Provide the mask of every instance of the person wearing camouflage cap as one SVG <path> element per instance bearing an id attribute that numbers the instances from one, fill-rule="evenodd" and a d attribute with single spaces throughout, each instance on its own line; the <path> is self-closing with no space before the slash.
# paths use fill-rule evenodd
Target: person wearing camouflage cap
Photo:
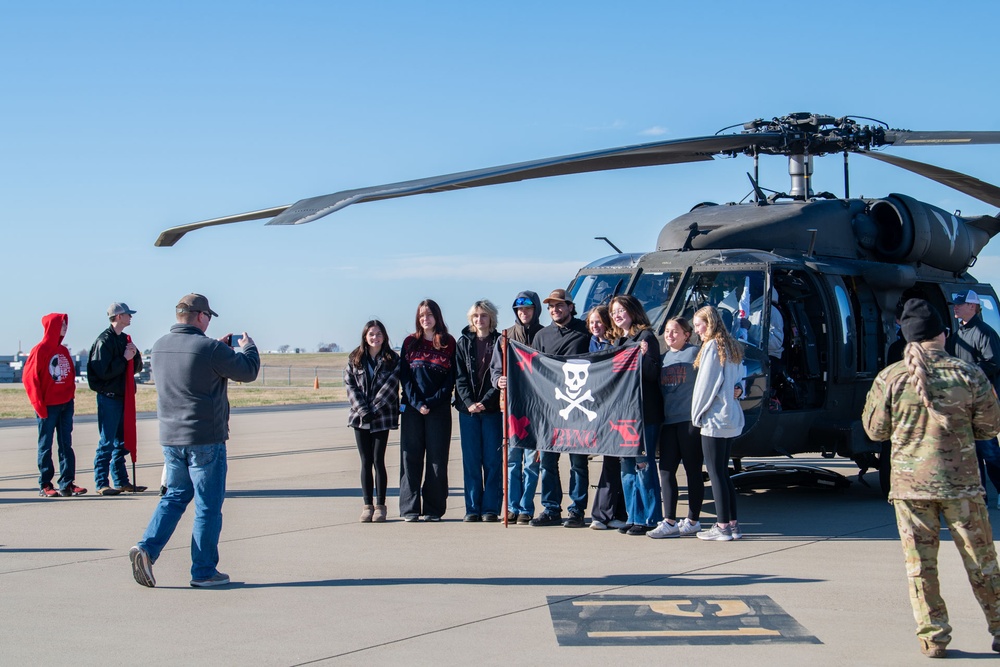
<path id="1" fill-rule="evenodd" d="M 922 654 L 932 658 L 944 658 L 951 634 L 946 605 L 941 595 L 936 564 L 942 515 L 961 555 L 972 589 L 987 619 L 993 650 L 1000 653 L 1000 573 L 976 458 L 975 440 L 989 439 L 1000 432 L 1000 408 L 986 375 L 977 367 L 945 352 L 945 327 L 941 316 L 923 299 L 909 299 L 904 306 L 899 325 L 907 342 L 903 360 L 880 371 L 868 394 L 861 423 L 873 441 L 891 440 L 890 500 L 894 507 L 909 580 L 910 595 Z"/>

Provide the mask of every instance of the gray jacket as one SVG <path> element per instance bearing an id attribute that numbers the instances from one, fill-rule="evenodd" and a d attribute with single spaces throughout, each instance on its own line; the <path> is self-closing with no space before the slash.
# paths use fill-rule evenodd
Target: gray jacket
<path id="1" fill-rule="evenodd" d="M 249 383 L 256 379 L 261 364 L 256 345 L 249 345 L 239 354 L 226 344 L 209 337 L 194 325 L 174 324 L 168 333 L 155 342 L 152 349 L 152 365 L 157 393 L 157 409 L 161 446 L 189 446 L 222 443 L 228 439 L 229 405 L 227 391 L 228 379 Z"/>

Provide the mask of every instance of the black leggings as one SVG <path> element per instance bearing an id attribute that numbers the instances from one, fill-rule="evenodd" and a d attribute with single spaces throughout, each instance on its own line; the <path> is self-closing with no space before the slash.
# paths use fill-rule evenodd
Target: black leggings
<path id="1" fill-rule="evenodd" d="M 710 479 L 718 524 L 724 524 L 737 519 L 736 499 L 737 495 L 735 487 L 729 476 L 728 464 L 731 452 L 731 438 L 715 438 L 701 434 L 701 440 L 704 458 Z"/>
<path id="2" fill-rule="evenodd" d="M 688 511 L 687 518 L 695 522 L 699 521 L 704 498 L 704 484 L 702 469 L 704 460 L 699 431 L 688 422 L 663 425 L 660 441 L 659 473 L 665 518 L 676 519 L 679 490 L 676 475 L 680 462 L 683 462 L 687 481 L 688 499 Z"/>
<path id="3" fill-rule="evenodd" d="M 354 429 L 358 449 L 361 459 L 361 485 L 365 505 L 373 505 L 373 491 L 377 489 L 378 505 L 385 505 L 386 500 L 387 474 L 385 463 L 385 454 L 388 437 L 388 430 L 374 432 L 364 429 Z M 374 489 L 373 486 L 373 467 L 374 469 Z"/>

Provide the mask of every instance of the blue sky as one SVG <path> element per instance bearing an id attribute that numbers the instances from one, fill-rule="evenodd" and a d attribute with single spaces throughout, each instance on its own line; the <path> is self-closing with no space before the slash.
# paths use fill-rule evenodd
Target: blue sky
<path id="1" fill-rule="evenodd" d="M 171 249 L 152 246 L 160 231 L 174 225 L 285 204 L 334 191 L 646 141 L 707 135 L 731 124 L 799 111 L 877 117 L 893 127 L 918 130 L 999 130 L 995 33 L 1000 13 L 995 2 L 905 3 L 842 2 L 793 15 L 772 4 L 747 12 L 745 3 L 577 2 L 49 2 L 0 4 L 0 121 L 5 315 L 0 321 L 0 355 L 32 347 L 41 336 L 40 316 L 53 311 L 70 313 L 69 346 L 84 350 L 107 324 L 105 308 L 120 299 L 139 311 L 129 333 L 145 349 L 173 323 L 173 304 L 188 291 L 204 292 L 220 315 L 208 334 L 246 329 L 265 350 L 285 344 L 313 351 L 321 341 L 353 347 L 367 318 L 382 318 L 395 345 L 413 328 L 415 306 L 425 296 L 439 300 L 451 329 L 461 329 L 468 306 L 479 297 L 496 301 L 508 325 L 512 296 L 525 287 L 542 293 L 567 285 L 580 266 L 609 253 L 594 237 L 606 235 L 626 251 L 652 251 L 660 226 L 701 200 L 736 201 L 747 195 L 748 159 L 589 174 L 362 204 L 299 227 L 269 227 L 254 221 L 193 232 Z M 852 195 L 876 196 L 898 191 L 964 214 L 995 214 L 997 210 L 926 180 L 872 160 L 852 160 Z M 1000 146 L 896 150 L 897 155 L 931 162 L 1000 184 Z M 814 189 L 842 193 L 841 157 L 817 160 Z M 776 157 L 762 162 L 762 186 L 787 190 L 786 162 Z M 1000 242 L 994 241 L 978 261 L 976 277 L 1000 281 Z"/>

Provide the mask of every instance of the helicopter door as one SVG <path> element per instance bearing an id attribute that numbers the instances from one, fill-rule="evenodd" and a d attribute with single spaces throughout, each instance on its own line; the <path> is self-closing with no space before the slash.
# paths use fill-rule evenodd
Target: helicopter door
<path id="1" fill-rule="evenodd" d="M 772 373 L 773 392 L 780 402 L 782 411 L 820 408 L 826 399 L 826 388 L 828 353 L 827 330 L 823 300 L 814 280 L 806 271 L 777 269 L 773 273 L 771 283 L 778 298 L 775 307 L 783 321 L 782 354 Z M 768 346 L 772 352 L 776 350 L 776 345 L 772 344 Z M 769 333 L 776 336 L 776 330 Z"/>

